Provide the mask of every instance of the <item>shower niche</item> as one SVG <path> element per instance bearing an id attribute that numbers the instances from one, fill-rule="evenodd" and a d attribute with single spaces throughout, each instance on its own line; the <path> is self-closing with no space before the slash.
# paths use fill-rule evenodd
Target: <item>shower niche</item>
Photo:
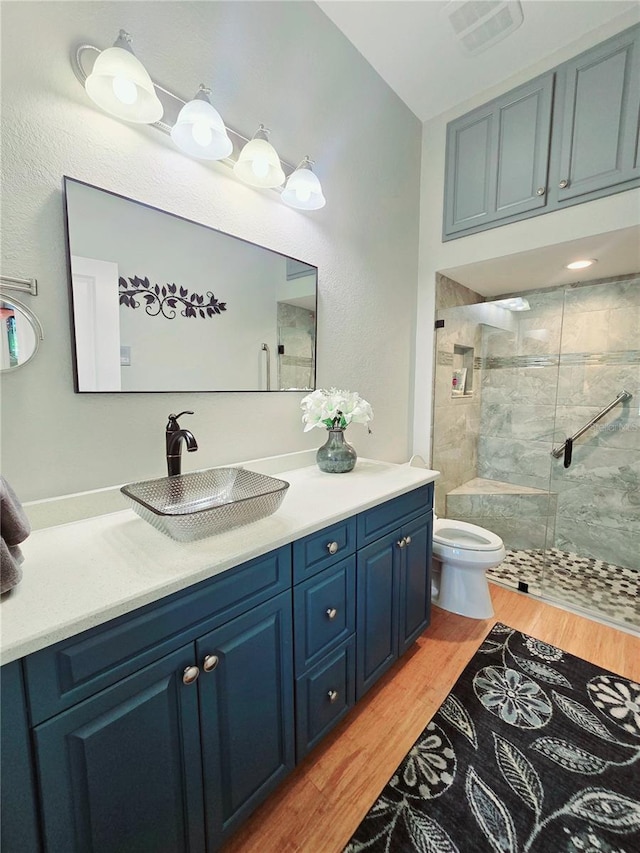
<path id="1" fill-rule="evenodd" d="M 451 397 L 468 397 L 473 395 L 474 373 L 474 348 L 457 344 L 455 344 L 453 351 L 451 390 Z"/>

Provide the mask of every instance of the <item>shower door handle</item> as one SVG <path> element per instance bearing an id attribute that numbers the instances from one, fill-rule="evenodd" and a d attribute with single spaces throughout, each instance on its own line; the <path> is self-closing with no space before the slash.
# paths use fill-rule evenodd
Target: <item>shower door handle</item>
<path id="1" fill-rule="evenodd" d="M 564 451 L 564 467 L 565 469 L 570 467 L 572 459 L 572 455 L 573 439 L 568 437 L 565 442 Z"/>

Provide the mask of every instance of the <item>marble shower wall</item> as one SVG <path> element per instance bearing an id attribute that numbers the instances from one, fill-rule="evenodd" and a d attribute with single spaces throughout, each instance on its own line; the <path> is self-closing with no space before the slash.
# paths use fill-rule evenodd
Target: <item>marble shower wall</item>
<path id="1" fill-rule="evenodd" d="M 436 292 L 437 321 L 444 322 L 444 327 L 437 329 L 435 340 L 436 347 L 432 436 L 432 467 L 441 472 L 441 476 L 435 483 L 435 508 L 438 515 L 445 516 L 447 493 L 477 476 L 477 455 L 480 430 L 481 380 L 480 359 L 482 336 L 482 296 L 439 274 Z M 455 346 L 472 349 L 475 359 L 470 380 L 472 391 L 464 396 L 453 397 L 451 393 L 454 364 Z"/>
<path id="2" fill-rule="evenodd" d="M 277 355 L 278 371 L 278 389 L 312 390 L 314 385 L 315 334 L 316 330 L 315 315 L 313 311 L 287 303 L 278 302 L 277 311 L 278 341 L 284 348 L 284 354 Z"/>
<path id="3" fill-rule="evenodd" d="M 477 459 L 478 477 L 552 491 L 557 497 L 555 540 L 547 536 L 547 545 L 640 570 L 640 276 L 630 276 L 620 280 L 571 286 L 558 288 L 519 294 L 527 299 L 532 310 L 514 315 L 516 325 L 510 330 L 485 326 L 483 357 L 481 420 Z M 633 400 L 613 411 L 575 443 L 571 468 L 550 456 L 551 448 L 579 429 L 624 389 L 633 393 Z"/>

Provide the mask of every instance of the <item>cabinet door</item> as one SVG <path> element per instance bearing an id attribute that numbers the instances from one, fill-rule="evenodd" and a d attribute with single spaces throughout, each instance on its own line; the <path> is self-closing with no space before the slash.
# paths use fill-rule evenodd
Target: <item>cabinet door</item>
<path id="1" fill-rule="evenodd" d="M 541 208 L 546 204 L 546 198 L 554 75 L 550 72 L 450 123 L 447 129 L 447 158 L 445 185 L 445 236 L 482 227 L 487 223 Z"/>
<path id="2" fill-rule="evenodd" d="M 401 553 L 399 545 L 400 531 L 396 530 L 360 550 L 357 555 L 357 648 L 356 701 L 360 698 L 369 688 L 397 659 L 399 572 Z"/>
<path id="3" fill-rule="evenodd" d="M 200 707 L 208 846 L 213 850 L 272 791 L 294 766 L 293 679 L 292 653 L 291 594 L 287 591 L 199 639 L 196 644 L 199 665 L 203 671 L 199 683 Z"/>
<path id="4" fill-rule="evenodd" d="M 591 192 L 610 187 L 638 176 L 637 151 L 639 109 L 640 105 L 640 29 L 636 28 L 595 48 L 563 66 L 562 107 L 559 123 L 560 134 L 559 151 L 558 198 L 560 202 Z"/>
<path id="5" fill-rule="evenodd" d="M 200 853 L 205 850 L 197 684 L 183 684 L 183 670 L 194 663 L 195 649 L 191 643 L 85 701 L 34 728 L 40 779 L 45 845 L 48 853 Z"/>
<path id="6" fill-rule="evenodd" d="M 430 623 L 431 585 L 430 579 L 432 540 L 432 514 L 430 513 L 401 528 L 407 543 L 403 551 L 400 576 L 399 639 L 398 655 L 402 655 Z"/>
<path id="7" fill-rule="evenodd" d="M 2 710 L 0 717 L 1 727 L 1 743 L 0 758 L 1 780 L 0 789 L 1 793 L 0 848 L 7 853 L 38 853 L 40 846 L 33 767 L 21 662 L 17 660 L 2 666 L 0 671 Z"/>

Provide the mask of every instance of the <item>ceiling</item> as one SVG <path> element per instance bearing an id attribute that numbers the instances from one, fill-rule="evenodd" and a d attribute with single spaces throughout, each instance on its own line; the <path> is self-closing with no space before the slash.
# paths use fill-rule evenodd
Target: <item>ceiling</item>
<path id="1" fill-rule="evenodd" d="M 446 0 L 317 0 L 317 4 L 420 120 L 425 121 L 466 101 L 617 18 L 639 8 L 637 0 L 521 0 L 524 22 L 504 39 L 485 51 L 472 56 L 465 52 L 457 39 L 445 10 Z M 638 226 L 539 249 L 443 270 L 446 275 L 487 297 L 585 280 L 605 278 L 638 271 L 640 267 L 640 230 Z M 597 265 L 585 271 L 567 271 L 563 266 L 571 260 L 585 257 L 598 259 Z"/>
<path id="2" fill-rule="evenodd" d="M 425 121 L 488 89 L 617 17 L 638 8 L 638 0 L 521 0 L 524 22 L 507 37 L 482 53 L 472 56 L 465 52 L 455 35 L 446 10 L 447 0 L 317 0 L 317 4 L 420 120 Z"/>

